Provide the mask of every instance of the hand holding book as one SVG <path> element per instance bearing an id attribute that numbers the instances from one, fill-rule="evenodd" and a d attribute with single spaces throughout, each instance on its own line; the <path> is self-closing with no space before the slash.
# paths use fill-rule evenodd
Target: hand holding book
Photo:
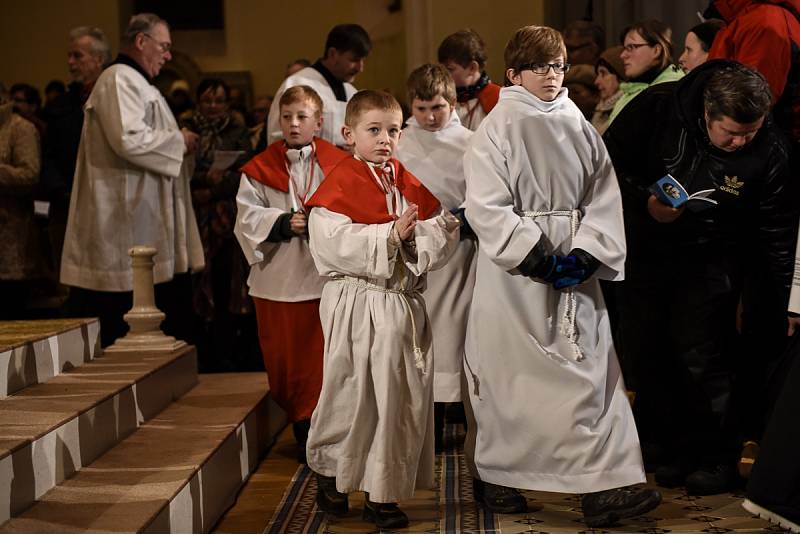
<path id="1" fill-rule="evenodd" d="M 692 211 L 701 211 L 717 204 L 717 201 L 708 197 L 717 190 L 713 189 L 706 189 L 689 194 L 680 182 L 668 173 L 649 187 L 649 191 L 663 204 L 672 208 L 682 208 L 684 205 Z"/>

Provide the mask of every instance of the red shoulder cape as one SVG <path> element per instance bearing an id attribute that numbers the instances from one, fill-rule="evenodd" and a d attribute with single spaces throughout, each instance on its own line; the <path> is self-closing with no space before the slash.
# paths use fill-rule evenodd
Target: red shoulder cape
<path id="1" fill-rule="evenodd" d="M 306 205 L 322 207 L 347 216 L 356 224 L 380 224 L 390 222 L 394 219 L 387 211 L 386 197 L 369 170 L 366 163 L 353 157 L 341 161 L 330 173 Z M 391 162 L 397 170 L 395 181 L 402 196 L 410 203 L 416 204 L 419 209 L 419 219 L 429 219 L 440 209 L 440 203 L 411 172 L 405 169 L 399 161 L 393 158 Z"/>
<path id="2" fill-rule="evenodd" d="M 270 187 L 285 193 L 289 193 L 289 176 L 286 164 L 286 157 L 287 147 L 282 139 L 271 144 L 263 151 L 251 159 L 241 168 L 242 172 L 252 179 Z M 327 177 L 330 171 L 341 161 L 349 157 L 348 153 L 338 148 L 334 145 L 320 138 L 314 138 L 316 150 L 316 158 L 322 170 L 323 176 Z"/>
<path id="3" fill-rule="evenodd" d="M 496 105 L 498 103 L 501 87 L 498 85 L 490 82 L 479 92 L 478 96 L 479 102 L 484 112 L 488 114 Z"/>

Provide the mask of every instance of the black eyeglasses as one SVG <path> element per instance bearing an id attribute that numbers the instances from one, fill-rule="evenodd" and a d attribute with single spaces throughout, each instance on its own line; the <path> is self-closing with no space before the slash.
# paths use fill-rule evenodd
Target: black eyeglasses
<path id="1" fill-rule="evenodd" d="M 568 63 L 531 63 L 521 65 L 518 69 L 519 72 L 526 70 L 531 70 L 534 74 L 541 75 L 546 75 L 549 71 L 551 67 L 556 74 L 564 74 L 568 72 L 571 65 Z"/>
<path id="2" fill-rule="evenodd" d="M 623 46 L 624 51 L 631 53 L 638 49 L 639 48 L 645 46 L 655 46 L 648 43 L 630 43 Z"/>
<path id="3" fill-rule="evenodd" d="M 171 46 L 172 46 L 170 42 L 163 42 L 156 39 L 149 34 L 142 32 L 142 35 L 152 40 L 158 46 L 163 54 L 169 53 L 171 50 Z"/>

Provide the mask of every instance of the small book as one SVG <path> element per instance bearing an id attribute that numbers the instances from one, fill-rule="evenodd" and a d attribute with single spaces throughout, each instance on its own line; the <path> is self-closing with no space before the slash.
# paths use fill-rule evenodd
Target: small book
<path id="1" fill-rule="evenodd" d="M 674 208 L 678 208 L 685 205 L 693 211 L 699 211 L 717 205 L 717 201 L 708 197 L 716 190 L 714 188 L 698 191 L 690 195 L 680 183 L 671 175 L 667 174 L 650 186 L 649 190 L 661 203 Z"/>

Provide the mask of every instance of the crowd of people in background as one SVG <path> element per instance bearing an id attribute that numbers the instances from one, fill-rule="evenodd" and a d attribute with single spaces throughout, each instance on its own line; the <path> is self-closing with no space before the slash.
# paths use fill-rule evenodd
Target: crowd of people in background
<path id="1" fill-rule="evenodd" d="M 773 455 L 789 456 L 780 446 L 783 425 L 767 425 L 770 414 L 787 412 L 785 398 L 777 401 L 797 349 L 786 341 L 800 323 L 800 293 L 795 263 L 800 205 L 796 202 L 800 135 L 800 14 L 795 2 L 715 1 L 685 36 L 675 36 L 666 22 L 646 19 L 627 26 L 610 48 L 603 28 L 585 19 L 568 24 L 557 37 L 535 30 L 515 34 L 506 51 L 503 80 L 489 79 L 486 47 L 477 32 L 465 28 L 445 37 L 437 50 L 438 65 L 425 65 L 411 74 L 398 158 L 417 175 L 427 172 L 490 175 L 506 163 L 527 173 L 529 155 L 535 177 L 551 176 L 575 154 L 594 182 L 589 199 L 564 195 L 570 210 L 582 209 L 583 225 L 590 227 L 610 190 L 620 189 L 623 221 L 610 217 L 594 240 L 603 244 L 605 256 L 596 258 L 578 247 L 559 257 L 534 246 L 516 261 L 514 233 L 503 243 L 486 220 L 503 227 L 510 212 L 493 211 L 491 182 L 454 196 L 430 187 L 446 208 L 436 229 L 450 228 L 449 211 L 461 222 L 461 232 L 490 249 L 493 263 L 569 292 L 598 271 L 598 315 L 566 318 L 598 330 L 597 351 L 610 354 L 601 377 L 613 376 L 618 354 L 647 471 L 664 487 L 684 486 L 695 495 L 732 491 L 751 475 L 766 433 L 771 456 L 753 477 L 751 511 L 800 520 L 800 496 L 778 478 L 797 476 Z M 350 102 L 373 45 L 367 32 L 356 24 L 335 26 L 318 60 L 292 60 L 276 93 L 245 102 L 240 91 L 218 78 L 205 78 L 194 88 L 180 79 L 162 96 L 151 83 L 171 54 L 169 26 L 153 14 L 134 16 L 115 59 L 102 29 L 82 26 L 69 32 L 69 84 L 55 79 L 41 91 L 25 83 L 0 86 L 0 235 L 6 247 L 0 258 L 0 320 L 91 315 L 101 318 L 104 347 L 126 333 L 122 316 L 131 304 L 127 249 L 141 241 L 159 243 L 155 272 L 157 304 L 168 313 L 164 331 L 197 345 L 201 372 L 268 369 L 296 429 L 299 461 L 306 462 L 306 442 L 325 433 L 310 418 L 321 388 L 323 337 L 318 324 L 298 322 L 296 300 L 311 300 L 316 310 L 323 290 L 307 248 L 293 252 L 276 245 L 308 233 L 305 207 L 319 183 L 310 180 L 304 195 L 276 184 L 270 157 L 288 158 L 282 173 L 328 173 L 325 150 L 360 148 Z M 452 301 L 439 311 L 451 278 L 461 283 L 458 295 L 473 295 L 475 250 L 469 243 L 451 246 L 459 263 L 443 282 L 431 274 L 430 316 L 459 315 L 453 365 L 434 372 L 436 447 L 440 448 L 445 407 L 472 398 L 473 409 L 480 407 L 480 389 L 510 381 L 518 368 L 495 369 L 481 385 L 470 367 L 470 394 L 463 393 L 460 357 L 473 334 L 473 351 L 512 322 L 494 322 L 504 312 Z M 593 129 L 567 148 L 548 137 L 559 133 L 543 122 L 540 130 L 507 134 L 527 152 L 494 151 L 494 133 L 511 104 L 491 114 L 502 98 L 531 98 L 508 88 L 523 87 L 540 100 L 554 86 L 537 86 L 552 77 L 566 88 L 582 126 Z M 715 189 L 714 209 L 664 205 L 650 187 L 669 173 L 691 194 Z M 476 494 L 491 510 L 514 513 L 525 509 L 513 487 L 524 461 Z M 319 119 L 316 136 L 328 143 L 310 154 L 275 152 L 275 142 L 289 141 L 284 112 L 299 122 Z M 655 502 L 655 495 L 595 493 L 583 506 L 596 509 L 599 526 L 622 500 L 631 509 Z M 511 402 L 496 391 L 490 414 L 475 410 L 478 426 L 496 424 L 512 434 L 523 416 L 497 417 Z M 454 168 L 434 162 L 423 148 L 430 131 L 443 131 L 439 156 L 473 150 Z M 475 299 L 507 290 L 509 301 L 523 291 L 504 278 L 489 283 L 479 261 Z M 320 476 L 321 505 L 335 512 L 344 505 L 331 468 Z M 512 54 L 531 49 L 525 39 L 551 39 L 553 55 L 527 64 Z M 373 506 L 371 520 L 386 527 L 398 518 L 390 491 Z M 320 361 L 300 369 L 285 369 L 290 353 L 310 342 Z M 268 256 L 281 257 L 291 282 L 275 289 L 276 272 L 257 266 Z M 552 225 L 536 218 L 565 216 L 552 211 L 513 215 L 515 224 Z M 275 342 L 275 316 L 299 331 L 299 338 Z M 511 332 L 495 340 L 509 358 L 524 342 Z M 514 454 L 478 441 L 485 463 Z M 273 202 L 282 205 L 265 226 L 254 218 Z M 291 393 L 298 380 L 314 381 L 301 403 Z M 404 228 L 428 222 L 396 207 Z M 336 214 L 315 216 L 319 228 L 337 226 Z M 516 203 L 537 193 L 507 186 Z M 293 254 L 306 254 L 305 270 L 292 271 Z M 561 357 L 537 343 L 547 358 L 543 373 Z M 431 80 L 453 92 L 418 89 Z M 370 104 L 392 119 L 393 104 Z M 331 461 L 311 446 L 316 466 Z M 625 408 L 615 406 L 618 427 L 626 422 Z M 639 482 L 638 476 L 624 474 L 617 486 Z M 581 359 L 575 331 L 566 336 Z M 619 451 L 632 443 L 621 429 Z M 317 242 L 321 256 L 336 243 Z M 550 285 L 537 298 L 550 303 Z M 779 485 L 784 493 L 764 491 L 765 485 Z M 529 317 L 550 313 L 531 306 Z M 567 57 L 557 56 L 560 38 Z M 328 404 L 335 394 L 322 387 Z"/>

